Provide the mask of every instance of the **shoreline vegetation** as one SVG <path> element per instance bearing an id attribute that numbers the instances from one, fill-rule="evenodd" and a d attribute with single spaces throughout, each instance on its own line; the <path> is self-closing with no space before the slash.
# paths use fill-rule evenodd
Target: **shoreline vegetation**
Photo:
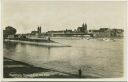
<path id="1" fill-rule="evenodd" d="M 36 67 L 32 65 L 19 61 L 15 61 L 15 60 L 4 57 L 4 61 L 3 64 L 4 62 L 3 68 L 4 66 L 4 75 L 3 73 L 4 78 L 98 78 L 100 77 L 88 76 L 90 75 L 86 76 L 82 76 L 80 77 L 79 75 L 73 74 L 68 73 L 55 70 L 46 68 L 38 67 Z"/>

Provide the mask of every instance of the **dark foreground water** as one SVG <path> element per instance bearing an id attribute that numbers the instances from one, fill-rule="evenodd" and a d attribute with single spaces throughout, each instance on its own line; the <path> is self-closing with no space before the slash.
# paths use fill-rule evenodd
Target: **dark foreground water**
<path id="1" fill-rule="evenodd" d="M 82 68 L 82 74 L 85 75 L 90 75 L 95 77 L 108 78 L 118 77 L 122 77 L 123 73 L 123 39 L 116 39 L 115 41 L 109 40 L 111 41 L 105 41 L 93 39 L 89 40 L 79 39 L 80 40 L 70 39 L 56 39 L 56 41 L 73 46 L 71 47 L 49 47 L 43 46 L 31 45 L 16 43 L 8 42 L 4 42 L 4 56 L 8 58 L 34 65 L 35 66 L 57 70 L 74 74 L 78 74 L 78 69 Z"/>

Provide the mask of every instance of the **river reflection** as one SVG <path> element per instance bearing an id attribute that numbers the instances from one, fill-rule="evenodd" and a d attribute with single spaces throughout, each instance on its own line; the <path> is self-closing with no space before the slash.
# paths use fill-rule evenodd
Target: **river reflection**
<path id="1" fill-rule="evenodd" d="M 29 45 L 25 44 L 8 42 L 4 42 L 4 56 L 12 59 L 25 62 L 39 67 L 44 67 L 54 69 L 61 71 L 68 72 L 76 74 L 78 69 L 81 67 L 82 67 L 83 73 L 85 75 L 89 74 L 94 76 L 107 77 L 121 77 L 123 73 L 123 40 L 121 39 L 114 41 L 116 42 L 111 41 L 107 42 L 106 41 L 90 40 L 58 40 L 60 39 L 56 40 L 56 41 L 71 45 L 73 47 L 50 47 L 33 45 Z"/>

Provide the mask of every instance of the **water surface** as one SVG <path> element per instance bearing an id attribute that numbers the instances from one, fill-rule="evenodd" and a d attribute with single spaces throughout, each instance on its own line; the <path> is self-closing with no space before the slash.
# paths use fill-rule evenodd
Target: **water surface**
<path id="1" fill-rule="evenodd" d="M 70 45 L 73 47 L 48 47 L 44 46 L 30 45 L 18 43 L 8 42 L 4 42 L 4 55 L 5 57 L 20 61 L 22 61 L 31 64 L 35 66 L 49 68 L 57 70 L 74 74 L 78 74 L 78 69 L 80 69 L 81 68 L 83 72 L 83 75 L 91 75 L 95 77 L 109 78 L 118 77 L 122 77 L 123 73 L 123 40 L 121 39 L 116 39 L 116 41 L 111 41 L 113 40 L 107 41 L 102 41 L 94 39 L 89 40 L 79 39 L 56 39 L 55 41 Z"/>

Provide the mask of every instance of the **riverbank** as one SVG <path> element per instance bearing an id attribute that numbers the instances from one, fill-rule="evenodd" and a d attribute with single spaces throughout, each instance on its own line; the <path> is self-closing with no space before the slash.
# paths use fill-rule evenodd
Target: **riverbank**
<path id="1" fill-rule="evenodd" d="M 62 73 L 58 71 L 52 70 L 46 68 L 42 68 L 33 66 L 26 63 L 24 63 L 19 61 L 11 60 L 13 59 L 4 58 L 4 75 L 3 73 L 5 79 L 6 78 L 74 78 L 78 77 L 78 76 L 66 73 Z"/>

